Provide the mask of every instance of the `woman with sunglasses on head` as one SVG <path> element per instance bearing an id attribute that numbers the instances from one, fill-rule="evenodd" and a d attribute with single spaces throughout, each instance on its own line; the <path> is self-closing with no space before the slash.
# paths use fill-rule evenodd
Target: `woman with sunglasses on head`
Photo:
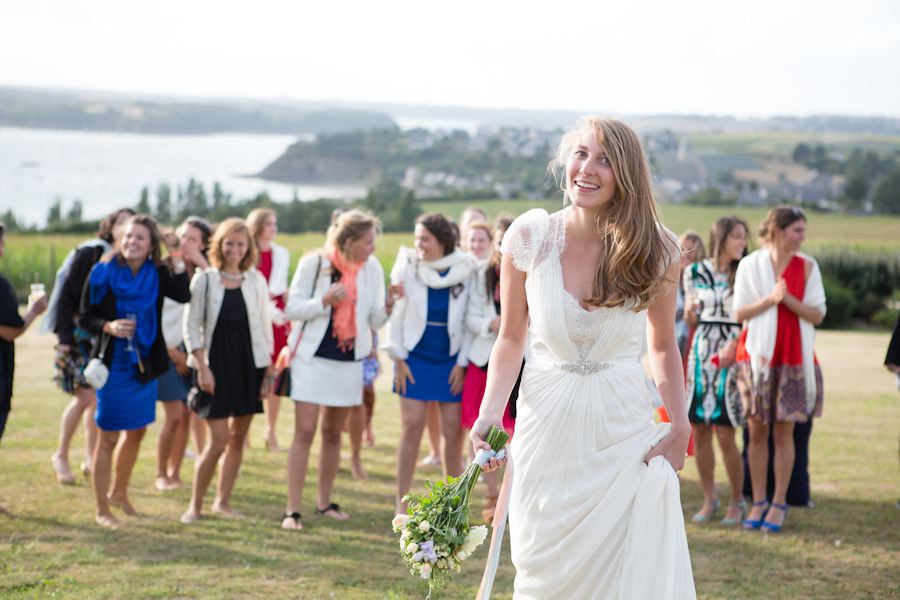
<path id="1" fill-rule="evenodd" d="M 96 393 L 84 379 L 83 371 L 89 360 L 98 338 L 80 326 L 79 311 L 84 283 L 93 267 L 102 257 L 116 248 L 124 230 L 124 223 L 136 213 L 128 208 L 122 208 L 109 215 L 101 221 L 96 238 L 83 242 L 64 263 L 61 269 L 65 274 L 65 279 L 60 284 L 59 275 L 51 297 L 51 306 L 56 305 L 55 323 L 50 323 L 49 314 L 41 325 L 42 334 L 51 325 L 58 338 L 54 380 L 61 391 L 72 396 L 61 417 L 58 447 L 51 457 L 57 481 L 66 484 L 75 484 L 75 477 L 70 468 L 69 457 L 70 444 L 80 421 L 84 422 L 86 451 L 81 470 L 85 477 L 91 476 L 92 457 L 97 437 L 97 428 L 94 418 L 96 402 Z"/>
<path id="2" fill-rule="evenodd" d="M 186 400 L 193 383 L 193 370 L 187 366 L 188 356 L 184 342 L 183 328 L 184 314 L 190 305 L 166 298 L 163 307 L 163 331 L 170 362 L 170 369 L 159 379 L 158 388 L 159 399 L 163 404 L 167 416 L 157 438 L 157 463 L 156 488 L 162 491 L 177 489 L 181 485 L 180 468 L 187 445 L 189 431 L 193 431 L 196 453 L 200 454 L 205 444 L 205 432 L 202 424 L 187 407 Z M 168 232 L 165 237 L 169 254 L 167 258 L 168 266 L 172 269 L 182 265 L 191 279 L 196 269 L 204 270 L 210 267 L 206 255 L 211 233 L 210 223 L 200 217 L 192 216 L 185 219 L 174 232 Z"/>
<path id="3" fill-rule="evenodd" d="M 820 271 L 815 260 L 801 252 L 807 229 L 807 220 L 801 208 L 789 206 L 778 206 L 770 209 L 757 232 L 763 247 L 742 260 L 737 270 L 733 303 L 735 318 L 746 324 L 737 345 L 738 383 L 750 441 L 747 450 L 753 503 L 744 522 L 744 529 L 763 529 L 774 533 L 782 528 L 788 509 L 788 490 L 796 466 L 800 466 L 806 476 L 806 446 L 812 418 L 822 414 L 823 391 L 821 371 L 814 353 L 815 327 L 821 324 L 826 312 L 826 301 Z M 769 495 L 768 472 L 771 461 L 774 468 L 774 491 Z M 803 427 L 802 451 L 795 448 L 796 430 Z M 770 430 L 774 443 L 774 454 L 770 461 L 769 448 Z M 809 484 L 807 475 L 804 483 L 807 502 Z"/>
<path id="4" fill-rule="evenodd" d="M 259 253 L 257 268 L 267 280 L 272 311 L 274 343 L 272 358 L 273 364 L 278 355 L 286 345 L 290 330 L 290 323 L 284 316 L 285 305 L 288 297 L 288 278 L 290 266 L 290 254 L 287 249 L 275 244 L 274 240 L 278 233 L 277 216 L 273 209 L 259 208 L 251 211 L 247 218 L 247 224 L 257 246 Z M 278 452 L 283 451 L 276 438 L 276 427 L 281 399 L 273 388 L 265 400 L 266 408 L 266 420 L 265 445 L 268 450 Z"/>
<path id="5" fill-rule="evenodd" d="M 743 424 L 740 396 L 736 384 L 735 354 L 741 325 L 734 317 L 732 305 L 735 274 L 740 261 L 747 253 L 749 227 L 743 218 L 732 216 L 718 219 L 711 228 L 710 240 L 711 258 L 692 264 L 683 275 L 684 292 L 694 310 L 685 311 L 684 317 L 688 326 L 695 331 L 689 353 L 687 375 L 688 416 L 693 428 L 695 457 L 704 495 L 704 506 L 691 520 L 698 523 L 709 521 L 720 506 L 714 479 L 715 457 L 712 440 L 715 431 L 730 484 L 730 500 L 723 523 L 727 525 L 739 524 L 743 516 L 743 468 L 740 453 L 735 442 L 735 428 Z"/>
<path id="6" fill-rule="evenodd" d="M 189 507 L 181 517 L 181 523 L 190 524 L 200 519 L 204 496 L 214 475 L 219 458 L 224 457 L 211 512 L 225 517 L 240 518 L 245 516 L 229 504 L 243 457 L 244 443 L 254 415 L 262 412 L 262 398 L 267 390 L 264 386 L 271 372 L 271 356 L 273 338 L 267 282 L 254 267 L 257 260 L 256 248 L 245 221 L 239 218 L 229 218 L 218 225 L 210 243 L 210 269 L 196 273 L 191 283 L 190 306 L 184 317 L 184 335 L 186 347 L 191 356 L 190 364 L 196 368 L 198 391 L 195 409 L 199 418 L 206 420 L 209 441 L 195 464 L 192 495 Z"/>
<path id="7" fill-rule="evenodd" d="M 154 422 L 158 391 L 157 378 L 169 369 L 169 360 L 162 331 L 163 298 L 168 297 L 179 302 L 187 302 L 190 298 L 188 277 L 182 264 L 172 271 L 162 262 L 160 253 L 163 241 L 154 218 L 138 213 L 127 220 L 118 252 L 106 257 L 94 267 L 86 282 L 81 301 L 80 322 L 85 329 L 103 338 L 93 351 L 96 358 L 103 353 L 102 360 L 108 370 L 108 380 L 97 392 L 97 407 L 95 417 L 99 430 L 99 438 L 95 449 L 92 482 L 96 505 L 96 521 L 106 527 L 115 528 L 123 524 L 110 510 L 110 505 L 122 508 L 127 515 L 137 514 L 128 497 L 128 484 L 147 425 Z M 107 497 L 115 449 L 115 479 Z M 122 430 L 126 438 L 117 446 Z"/>
<path id="8" fill-rule="evenodd" d="M 350 412 L 363 403 L 363 361 L 373 350 L 373 331 L 384 324 L 393 309 L 394 297 L 392 291 L 385 296 L 383 268 L 373 254 L 380 223 L 371 213 L 351 209 L 339 215 L 328 230 L 326 248 L 310 253 L 301 259 L 294 276 L 285 314 L 300 323 L 288 342 L 293 352 L 290 395 L 295 407 L 295 432 L 287 461 L 288 499 L 281 527 L 290 530 L 303 530 L 300 511 L 311 446 L 321 417 L 321 440 L 315 514 L 344 521 L 350 517 L 332 499 L 333 484 L 339 467 L 342 431 Z"/>

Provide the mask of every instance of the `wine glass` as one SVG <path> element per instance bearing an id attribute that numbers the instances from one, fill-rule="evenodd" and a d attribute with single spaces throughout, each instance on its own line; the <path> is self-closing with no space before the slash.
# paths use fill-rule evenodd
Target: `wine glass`
<path id="1" fill-rule="evenodd" d="M 126 352 L 133 352 L 135 349 L 132 343 L 134 336 L 134 330 L 132 330 L 132 333 L 127 336 L 128 344 L 126 348 Z M 126 314 L 126 319 L 130 320 L 130 321 L 134 322 L 136 329 L 137 319 L 137 315 L 133 313 Z"/>

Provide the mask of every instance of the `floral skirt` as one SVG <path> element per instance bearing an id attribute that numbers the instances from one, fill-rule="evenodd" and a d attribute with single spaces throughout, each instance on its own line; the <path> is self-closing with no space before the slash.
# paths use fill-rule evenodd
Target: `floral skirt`
<path id="1" fill-rule="evenodd" d="M 79 387 L 90 388 L 83 375 L 83 371 L 90 359 L 96 339 L 93 335 L 75 325 L 73 333 L 75 344 L 69 351 L 57 350 L 55 365 L 56 372 L 53 380 L 61 391 L 67 394 L 74 394 L 75 389 Z"/>
<path id="2" fill-rule="evenodd" d="M 749 361 L 741 361 L 736 364 L 737 370 L 737 387 L 740 393 L 745 416 L 751 416 L 768 425 L 774 422 L 785 422 L 806 423 L 810 417 L 821 417 L 823 408 L 823 380 L 820 366 L 815 364 L 816 390 L 815 404 L 810 412 L 807 403 L 804 370 L 802 365 L 772 365 L 768 379 L 761 382 L 760 389 L 755 390 Z"/>

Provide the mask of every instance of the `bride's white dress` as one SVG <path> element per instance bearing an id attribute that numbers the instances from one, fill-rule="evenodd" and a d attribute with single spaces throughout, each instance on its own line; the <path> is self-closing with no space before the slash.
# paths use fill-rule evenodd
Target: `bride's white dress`
<path id="1" fill-rule="evenodd" d="M 511 256 L 516 267 L 527 274 L 526 291 L 531 323 L 531 357 L 525 367 L 520 390 L 515 436 L 511 444 L 516 466 L 509 511 L 512 559 L 516 569 L 514 600 L 642 599 L 689 599 L 696 598 L 680 500 L 679 480 L 670 464 L 661 456 L 644 463 L 644 455 L 670 431 L 668 423 L 654 424 L 652 408 L 639 359 L 647 311 L 600 307 L 588 313 L 564 288 L 559 257 L 565 246 L 565 210 L 551 215 L 540 209 L 521 215 L 503 238 L 503 254 Z"/>

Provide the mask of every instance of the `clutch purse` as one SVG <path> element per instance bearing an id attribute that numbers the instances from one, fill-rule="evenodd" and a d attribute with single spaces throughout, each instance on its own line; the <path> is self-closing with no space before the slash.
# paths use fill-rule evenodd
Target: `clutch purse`
<path id="1" fill-rule="evenodd" d="M 90 360 L 88 364 L 83 371 L 83 376 L 86 382 L 95 390 L 100 389 L 106 384 L 109 376 L 109 371 L 103 361 L 107 345 L 109 338 L 108 334 L 103 334 L 101 345 L 101 350 L 98 356 Z"/>

